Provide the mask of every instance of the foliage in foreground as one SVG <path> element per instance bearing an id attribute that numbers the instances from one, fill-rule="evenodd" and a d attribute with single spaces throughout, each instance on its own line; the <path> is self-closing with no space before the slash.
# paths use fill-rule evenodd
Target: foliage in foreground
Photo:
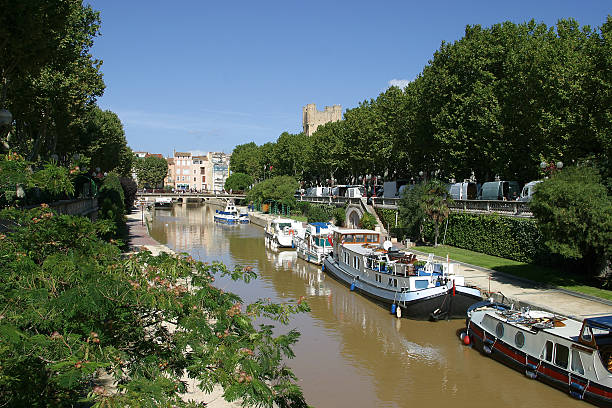
<path id="1" fill-rule="evenodd" d="M 298 340 L 299 333 L 294 330 L 275 336 L 272 325 L 262 324 L 256 329 L 253 319 L 264 316 L 266 321 L 287 322 L 291 313 L 309 310 L 303 302 L 281 305 L 262 300 L 245 307 L 237 295 L 225 292 L 212 285 L 215 273 L 247 281 L 256 276 L 250 268 L 229 270 L 221 263 L 205 264 L 189 257 L 164 254 L 156 257 L 146 251 L 123 257 L 117 247 L 97 238 L 108 231 L 109 221 L 93 223 L 81 217 L 57 216 L 44 206 L 28 211 L 6 210 L 0 212 L 0 218 L 11 220 L 16 227 L 0 237 L 0 406 L 71 406 L 85 400 L 98 406 L 188 406 L 179 396 L 185 389 L 186 375 L 197 380 L 200 389 L 209 391 L 218 383 L 224 388 L 224 398 L 230 401 L 241 398 L 245 406 L 302 407 L 305 403 L 293 373 L 284 364 L 285 359 L 293 357 L 292 345 Z M 117 381 L 116 389 L 99 382 L 99 376 L 103 371 Z"/>

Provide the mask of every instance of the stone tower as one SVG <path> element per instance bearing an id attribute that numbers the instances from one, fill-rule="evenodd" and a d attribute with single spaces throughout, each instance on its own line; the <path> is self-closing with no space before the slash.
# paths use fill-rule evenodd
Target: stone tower
<path id="1" fill-rule="evenodd" d="M 317 127 L 326 123 L 338 121 L 342 119 L 342 110 L 341 105 L 326 106 L 324 111 L 318 111 L 315 104 L 307 104 L 303 109 L 303 131 L 307 136 L 311 136 L 317 129 Z"/>

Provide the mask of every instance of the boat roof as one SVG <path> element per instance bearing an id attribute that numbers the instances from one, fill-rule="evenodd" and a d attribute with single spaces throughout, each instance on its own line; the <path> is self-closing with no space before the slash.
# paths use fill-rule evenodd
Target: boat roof
<path id="1" fill-rule="evenodd" d="M 607 315 L 609 316 L 603 316 L 584 319 L 584 323 L 589 326 L 605 330 L 612 331 L 612 315 Z"/>
<path id="2" fill-rule="evenodd" d="M 365 229 L 343 229 L 336 232 L 343 234 L 375 234 L 379 235 L 381 234 L 377 231 Z"/>

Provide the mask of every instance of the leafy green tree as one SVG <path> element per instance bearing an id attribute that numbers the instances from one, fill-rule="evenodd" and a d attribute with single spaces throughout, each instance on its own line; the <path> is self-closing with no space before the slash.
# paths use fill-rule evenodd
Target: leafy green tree
<path id="1" fill-rule="evenodd" d="M 84 6 L 81 1 L 72 0 L 50 2 L 61 5 L 62 30 L 51 30 L 45 34 L 51 37 L 48 41 L 56 45 L 51 54 L 37 70 L 35 75 L 20 75 L 11 79 L 7 94 L 7 107 L 13 114 L 16 126 L 4 141 L 6 145 L 32 161 L 47 159 L 57 153 L 61 164 L 66 164 L 73 154 L 85 149 L 79 144 L 80 138 L 76 136 L 79 122 L 94 105 L 95 99 L 103 93 L 104 87 L 100 70 L 101 62 L 93 58 L 89 51 L 99 30 L 99 13 L 92 10 L 90 6 Z M 31 34 L 19 30 L 19 35 L 27 37 Z M 40 4 L 44 2 L 29 0 L 25 3 Z M 36 29 L 32 35 L 40 34 L 40 29 Z M 14 29 L 21 28 L 8 25 Z"/>
<path id="2" fill-rule="evenodd" d="M 90 158 L 90 168 L 100 168 L 101 173 L 115 171 L 119 173 L 123 176 L 129 175 L 131 160 L 127 163 L 122 163 L 127 159 L 123 156 L 134 157 L 130 153 L 125 136 L 122 123 L 117 115 L 110 111 L 103 111 L 97 107 L 93 107 L 86 115 L 82 125 L 82 129 L 80 133 L 80 146 L 87 149 L 84 152 L 86 156 Z"/>
<path id="3" fill-rule="evenodd" d="M 291 207 L 295 207 L 295 193 L 299 186 L 297 182 L 293 177 L 287 176 L 277 176 L 265 180 L 255 185 L 246 195 L 246 200 L 256 202 L 263 203 L 268 200 L 274 200 L 278 202 Z"/>
<path id="4" fill-rule="evenodd" d="M 411 236 L 420 240 L 420 241 L 424 241 L 424 224 L 426 216 L 422 203 L 422 197 L 425 193 L 425 184 L 423 183 L 413 185 L 413 188 L 405 189 L 403 194 L 400 198 L 398 205 L 398 216 L 401 225 L 405 226 L 410 232 Z"/>
<path id="5" fill-rule="evenodd" d="M 609 192 L 601 182 L 601 177 L 595 169 L 589 166 L 574 166 L 566 168 L 539 184 L 530 204 L 530 208 L 544 237 L 546 246 L 553 252 L 582 265 L 580 270 L 592 275 L 601 274 L 605 269 L 612 253 L 612 198 Z"/>
<path id="6" fill-rule="evenodd" d="M 195 380 L 200 390 L 209 391 L 216 385 L 222 386 L 227 401 L 241 400 L 244 406 L 273 407 L 305 407 L 306 403 L 286 360 L 294 356 L 292 348 L 300 336 L 296 330 L 283 330 L 282 334 L 274 334 L 274 322 L 288 323 L 291 313 L 309 311 L 307 303 L 274 304 L 264 299 L 245 306 L 239 297 L 214 286 L 215 275 L 248 281 L 257 276 L 251 268 L 229 269 L 219 263 L 205 264 L 190 257 L 162 254 L 156 257 L 145 251 L 124 257 L 117 246 L 102 241 L 99 236 L 109 230 L 109 222 L 92 223 L 84 217 L 57 216 L 47 208 L 41 207 L 28 211 L 4 210 L 0 218 L 14 221 L 15 229 L 0 235 L 0 308 L 3 312 L 0 327 L 0 403 L 5 406 L 46 406 L 69 407 L 85 403 L 97 406 L 192 406 L 181 399 L 188 378 Z M 102 381 L 101 374 L 108 375 L 117 386 L 109 386 Z M 268 322 L 255 327 L 254 320 L 259 318 Z"/>
<path id="7" fill-rule="evenodd" d="M 248 189 L 252 185 L 254 181 L 252 176 L 248 174 L 240 173 L 232 173 L 226 180 L 224 187 L 226 191 L 234 190 L 235 191 L 244 191 Z"/>
<path id="8" fill-rule="evenodd" d="M 130 177 L 120 177 L 120 182 L 123 190 L 124 196 L 124 203 L 125 211 L 128 212 L 134 206 L 134 202 L 136 198 L 137 192 L 137 183 Z"/>
<path id="9" fill-rule="evenodd" d="M 237 145 L 232 152 L 230 159 L 230 168 L 232 172 L 248 174 L 257 179 L 262 179 L 263 170 L 262 155 L 261 149 L 253 142 L 245 144 Z"/>
<path id="10" fill-rule="evenodd" d="M 166 159 L 155 156 L 149 156 L 144 158 L 136 158 L 134 165 L 139 187 L 147 187 L 154 188 L 162 183 L 168 172 L 168 164 Z"/>
<path id="11" fill-rule="evenodd" d="M 25 0 L 17 2 L 6 0 L 1 0 L 0 5 L 0 31 L 0 36 L 3 40 L 3 45 L 0 49 L 0 108 L 4 108 L 5 99 L 9 88 L 15 80 L 31 75 L 36 76 L 42 67 L 52 60 L 68 30 L 70 11 L 70 5 L 77 2 L 73 0 L 58 0 L 54 1 L 42 0 Z"/>

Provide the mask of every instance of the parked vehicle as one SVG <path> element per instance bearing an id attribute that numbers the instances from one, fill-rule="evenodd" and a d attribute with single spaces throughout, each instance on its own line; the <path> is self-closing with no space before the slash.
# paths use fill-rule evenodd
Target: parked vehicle
<path id="1" fill-rule="evenodd" d="M 410 185 L 407 180 L 398 180 L 392 181 L 384 182 L 383 187 L 383 198 L 400 198 L 405 190 Z"/>
<path id="2" fill-rule="evenodd" d="M 537 185 L 538 184 L 542 182 L 542 180 L 535 180 L 537 181 L 532 181 L 528 183 L 524 186 L 520 196 L 519 201 L 528 202 L 526 201 L 531 201 L 534 192 Z"/>
<path id="3" fill-rule="evenodd" d="M 334 197 L 345 197 L 346 195 L 347 190 L 352 186 L 348 185 L 337 185 L 331 188 L 331 195 Z"/>
<path id="4" fill-rule="evenodd" d="M 346 193 L 346 197 L 351 198 L 356 198 L 365 197 L 366 195 L 366 191 L 364 186 L 360 185 L 356 186 L 352 186 L 347 189 Z"/>
<path id="5" fill-rule="evenodd" d="M 315 187 L 307 188 L 305 196 L 316 197 L 323 197 L 330 196 L 331 194 L 331 188 L 329 187 L 321 187 L 319 186 Z"/>
<path id="6" fill-rule="evenodd" d="M 465 181 L 463 182 L 450 184 L 448 187 L 449 196 L 454 200 L 473 200 L 477 199 L 478 195 L 479 185 L 474 182 Z"/>
<path id="7" fill-rule="evenodd" d="M 519 371 L 529 378 L 543 382 L 568 393 L 574 398 L 587 401 L 599 406 L 612 407 L 612 315 L 587 318 L 582 322 L 542 311 L 514 310 L 508 305 L 485 301 L 472 305 L 467 312 L 467 332 L 462 335 L 464 344 L 473 344 L 475 349 Z"/>
<path id="8" fill-rule="evenodd" d="M 482 187 L 479 194 L 478 199 L 483 200 L 515 200 L 519 198 L 520 188 L 519 183 L 515 181 L 494 181 L 483 183 Z"/>

